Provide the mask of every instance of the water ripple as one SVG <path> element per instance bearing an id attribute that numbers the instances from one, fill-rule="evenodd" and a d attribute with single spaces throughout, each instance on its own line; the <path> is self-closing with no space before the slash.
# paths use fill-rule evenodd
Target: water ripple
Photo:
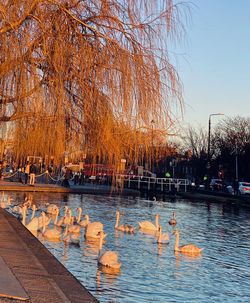
<path id="1" fill-rule="evenodd" d="M 82 230 L 80 247 L 66 246 L 62 243 L 56 243 L 44 242 L 44 244 L 73 275 L 101 302 L 138 303 L 159 302 L 186 302 L 209 303 L 250 302 L 250 271 L 249 267 L 250 255 L 250 215 L 249 208 L 240 208 L 234 204 L 213 203 L 200 200 L 192 201 L 181 199 L 174 201 L 154 202 L 139 198 L 113 197 L 86 195 L 69 195 L 65 196 L 45 195 L 36 193 L 36 199 L 44 204 L 48 201 L 61 205 L 69 205 L 73 210 L 73 214 L 78 206 L 82 207 L 84 212 L 90 215 L 91 221 L 102 221 L 107 236 L 104 248 L 117 251 L 122 264 L 121 272 L 115 275 L 101 272 L 97 267 L 98 245 L 86 242 Z M 138 221 L 147 220 L 153 221 L 156 213 L 160 213 L 160 223 L 163 227 L 163 231 L 169 233 L 171 242 L 167 245 L 157 245 L 155 236 L 144 234 L 138 231 L 135 235 L 128 235 L 114 231 L 115 213 L 118 208 L 121 214 L 121 222 L 127 222 L 138 228 Z M 180 232 L 180 244 L 193 243 L 204 249 L 201 256 L 193 257 L 174 253 L 174 243 L 175 239 L 172 233 L 173 229 L 168 223 L 173 211 L 176 211 L 177 223 L 176 227 Z M 17 201 L 21 200 L 19 194 L 12 195 Z"/>

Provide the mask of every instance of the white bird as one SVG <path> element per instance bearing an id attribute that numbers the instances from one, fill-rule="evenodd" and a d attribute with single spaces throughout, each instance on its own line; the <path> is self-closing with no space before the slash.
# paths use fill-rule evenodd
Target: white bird
<path id="1" fill-rule="evenodd" d="M 200 248 L 193 244 L 188 244 L 180 246 L 179 245 L 179 232 L 180 231 L 176 230 L 172 233 L 176 236 L 175 242 L 174 251 L 177 252 L 185 253 L 191 255 L 199 255 L 203 249 Z"/>
<path id="2" fill-rule="evenodd" d="M 153 222 L 147 221 L 138 222 L 140 229 L 144 230 L 153 231 L 157 232 L 159 229 L 159 214 L 156 214 L 155 217 L 155 224 L 151 223 Z"/>
<path id="3" fill-rule="evenodd" d="M 44 218 L 43 224 L 43 228 L 42 233 L 45 239 L 52 241 L 59 241 L 61 237 L 61 232 L 55 228 L 56 227 L 50 229 L 46 229 L 45 220 L 45 214 L 43 211 L 42 214 Z"/>
<path id="4" fill-rule="evenodd" d="M 102 247 L 104 234 L 101 230 L 100 234 L 99 251 L 98 261 L 98 265 L 102 267 L 102 266 L 118 271 L 120 270 L 121 264 L 122 263 L 118 262 L 118 255 L 116 252 L 112 251 L 102 251 Z"/>
<path id="5" fill-rule="evenodd" d="M 72 235 L 68 234 L 68 225 L 67 225 L 64 232 L 62 239 L 62 241 L 68 244 L 80 245 L 79 235 L 75 235 L 75 234 Z"/>
<path id="6" fill-rule="evenodd" d="M 59 209 L 57 205 L 53 204 L 49 204 L 47 207 L 47 213 L 50 214 L 56 214 L 57 210 L 58 209 Z"/>
<path id="7" fill-rule="evenodd" d="M 95 240 L 96 239 L 100 239 L 100 233 L 103 232 L 103 224 L 100 222 L 92 222 L 88 224 L 85 230 L 85 238 L 87 239 L 91 239 Z M 104 232 L 103 237 L 104 239 L 106 235 L 106 234 Z"/>
<path id="8" fill-rule="evenodd" d="M 159 225 L 159 232 L 158 236 L 157 243 L 162 244 L 167 244 L 169 241 L 169 237 L 168 233 L 162 233 L 162 227 L 163 226 Z"/>
<path id="9" fill-rule="evenodd" d="M 88 225 L 89 221 L 89 215 L 85 215 L 84 218 L 86 219 L 82 220 L 81 221 L 82 209 L 81 207 L 78 207 L 78 213 L 77 224 L 81 226 L 82 227 L 86 227 Z"/>
<path id="10" fill-rule="evenodd" d="M 133 226 L 128 224 L 119 225 L 120 212 L 118 211 L 116 211 L 116 220 L 115 229 L 121 231 L 125 232 L 126 233 L 134 233 L 135 231 Z"/>

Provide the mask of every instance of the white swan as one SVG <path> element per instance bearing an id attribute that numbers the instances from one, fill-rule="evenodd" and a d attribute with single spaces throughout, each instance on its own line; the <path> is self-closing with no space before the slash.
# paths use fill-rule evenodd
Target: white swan
<path id="1" fill-rule="evenodd" d="M 176 230 L 172 233 L 176 236 L 175 242 L 174 251 L 177 252 L 185 253 L 191 255 L 199 255 L 203 249 L 200 248 L 193 244 L 188 244 L 180 246 L 179 245 L 179 232 L 180 231 Z"/>
<path id="2" fill-rule="evenodd" d="M 47 207 L 47 213 L 50 214 L 56 214 L 56 212 L 58 208 L 58 206 L 54 204 L 49 204 Z"/>
<path id="3" fill-rule="evenodd" d="M 80 233 L 81 229 L 82 228 L 78 225 L 73 223 L 74 221 L 74 217 L 72 217 L 72 212 L 70 208 L 69 213 L 69 222 L 67 223 L 68 227 L 68 232 L 71 233 Z"/>
<path id="4" fill-rule="evenodd" d="M 156 231 L 154 232 L 158 231 L 159 227 L 159 214 L 156 214 L 155 217 L 155 224 L 151 223 L 153 222 L 147 221 L 138 222 L 140 229 L 145 230 L 152 231 Z"/>
<path id="5" fill-rule="evenodd" d="M 126 233 L 134 233 L 135 231 L 133 226 L 128 224 L 119 225 L 120 212 L 118 211 L 116 211 L 116 220 L 115 229 L 121 231 L 125 232 Z"/>
<path id="6" fill-rule="evenodd" d="M 68 225 L 67 225 L 64 232 L 62 239 L 62 241 L 68 244 L 80 245 L 79 235 L 75 235 L 75 234 L 72 235 L 68 234 Z"/>
<path id="7" fill-rule="evenodd" d="M 102 266 L 118 271 L 120 270 L 121 264 L 122 263 L 118 262 L 118 255 L 116 252 L 112 251 L 107 251 L 103 252 L 102 249 L 102 247 L 104 234 L 101 230 L 100 234 L 99 251 L 98 261 L 98 265 L 102 267 Z"/>
<path id="8" fill-rule="evenodd" d="M 68 207 L 66 206 L 64 206 L 64 214 L 59 220 L 57 215 L 57 217 L 54 223 L 54 225 L 56 225 L 58 227 L 62 227 L 67 225 L 66 223 L 68 220 L 66 218 L 68 214 Z M 58 214 L 59 216 L 59 208 L 58 210 Z"/>
<path id="9" fill-rule="evenodd" d="M 50 224 L 51 220 L 51 218 L 50 218 L 42 211 L 39 217 L 38 218 L 39 225 L 39 229 L 42 229 L 43 227 L 43 225 L 48 226 Z"/>
<path id="10" fill-rule="evenodd" d="M 89 221 L 89 215 L 85 215 L 84 218 L 86 219 L 82 220 L 81 221 L 82 209 L 81 207 L 78 207 L 78 213 L 77 224 L 81 226 L 82 227 L 86 227 L 88 225 Z"/>
<path id="11" fill-rule="evenodd" d="M 168 233 L 162 233 L 162 227 L 163 226 L 159 225 L 159 232 L 158 236 L 157 243 L 161 244 L 165 244 L 169 242 L 169 237 Z"/>
<path id="12" fill-rule="evenodd" d="M 103 225 L 101 222 L 92 222 L 88 224 L 85 230 L 85 238 L 87 239 L 91 239 L 95 240 L 96 239 L 100 239 L 100 233 L 103 232 Z M 103 233 L 103 238 L 107 237 L 106 236 L 106 235 L 107 234 Z"/>
<path id="13" fill-rule="evenodd" d="M 43 228 L 42 233 L 45 239 L 47 239 L 51 241 L 59 241 L 61 237 L 61 232 L 56 229 L 55 227 L 51 229 L 46 229 L 45 220 L 44 218 L 43 224 Z M 45 218 L 45 214 L 46 213 L 42 212 L 43 217 Z"/>
<path id="14" fill-rule="evenodd" d="M 30 222 L 27 224 L 26 223 L 27 207 L 28 206 L 24 206 L 22 209 L 22 223 L 33 235 L 37 236 L 37 232 L 39 228 L 39 221 L 37 217 L 36 217 L 31 218 Z"/>

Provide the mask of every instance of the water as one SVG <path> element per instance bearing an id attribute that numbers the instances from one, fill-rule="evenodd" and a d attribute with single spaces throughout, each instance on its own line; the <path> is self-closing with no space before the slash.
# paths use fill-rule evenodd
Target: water
<path id="1" fill-rule="evenodd" d="M 117 251 L 122 265 L 120 274 L 104 273 L 97 268 L 98 246 L 84 241 L 84 229 L 82 230 L 80 247 L 68 246 L 61 242 L 55 243 L 41 240 L 44 244 L 55 256 L 100 302 L 136 302 L 140 303 L 149 302 L 197 302 L 201 303 L 228 302 L 250 302 L 250 208 L 241 208 L 233 204 L 211 203 L 202 200 L 194 201 L 182 199 L 153 202 L 140 198 L 96 196 L 90 195 L 71 195 L 42 194 L 36 193 L 33 200 L 38 204 L 47 202 L 70 206 L 74 212 L 77 207 L 82 206 L 84 214 L 89 214 L 91 221 L 101 221 L 104 225 L 104 229 L 107 234 L 104 249 Z M 138 221 L 148 220 L 153 221 L 156 213 L 160 214 L 159 220 L 164 232 L 168 231 L 170 238 L 170 244 L 158 246 L 155 237 L 138 232 L 134 235 L 125 234 L 114 230 L 116 209 L 122 214 L 119 224 L 128 223 L 136 227 Z M 176 227 L 180 232 L 180 244 L 193 243 L 204 249 L 201 256 L 195 258 L 173 253 L 174 237 L 171 233 L 173 229 L 168 223 L 173 211 L 176 211 L 177 223 Z M 12 194 L 16 203 L 23 200 L 23 194 Z"/>

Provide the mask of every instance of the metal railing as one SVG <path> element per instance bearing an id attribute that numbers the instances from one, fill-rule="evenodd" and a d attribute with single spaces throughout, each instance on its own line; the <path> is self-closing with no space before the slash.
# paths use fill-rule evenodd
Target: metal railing
<path id="1" fill-rule="evenodd" d="M 126 182 L 128 188 L 134 187 L 135 183 L 136 184 L 137 189 L 141 189 L 146 186 L 146 187 L 149 191 L 152 187 L 152 185 L 160 187 L 160 191 L 164 191 L 164 189 L 171 191 L 171 190 L 173 186 L 175 187 L 177 191 L 181 190 L 186 192 L 187 191 L 187 187 L 190 183 L 191 182 L 187 179 L 171 178 L 160 178 L 149 176 L 126 175 L 125 175 L 120 174 L 116 175 L 116 181 L 121 183 L 122 182 Z"/>

